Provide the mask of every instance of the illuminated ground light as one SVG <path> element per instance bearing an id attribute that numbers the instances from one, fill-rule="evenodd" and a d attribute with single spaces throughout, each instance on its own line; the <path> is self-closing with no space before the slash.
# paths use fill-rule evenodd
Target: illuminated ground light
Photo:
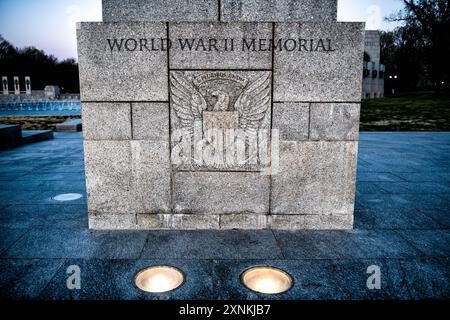
<path id="1" fill-rule="evenodd" d="M 142 270 L 136 275 L 135 279 L 135 283 L 137 287 L 141 290 L 145 292 L 154 293 L 162 293 L 171 291 L 176 289 L 181 286 L 185 282 L 185 278 L 182 272 L 178 269 L 174 267 L 168 266 L 153 266 Z"/>
<path id="2" fill-rule="evenodd" d="M 59 194 L 53 197 L 52 199 L 58 201 L 64 202 L 65 201 L 71 201 L 79 199 L 83 197 L 84 196 L 78 193 L 66 193 L 64 194 Z"/>
<path id="3" fill-rule="evenodd" d="M 259 293 L 270 294 L 279 294 L 285 292 L 291 288 L 293 284 L 293 280 L 291 276 L 286 272 L 280 269 L 274 267 L 266 266 L 259 266 L 250 268 L 243 272 L 241 276 L 241 280 L 244 285 L 251 290 Z"/>

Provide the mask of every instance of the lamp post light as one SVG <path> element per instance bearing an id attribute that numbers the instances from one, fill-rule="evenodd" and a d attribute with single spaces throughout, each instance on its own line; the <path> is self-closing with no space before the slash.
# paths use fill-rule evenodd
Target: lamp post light
<path id="1" fill-rule="evenodd" d="M 392 75 L 389 75 L 389 79 L 392 84 L 391 95 L 394 96 L 395 96 L 396 86 L 396 80 L 398 80 L 398 75 L 396 74 Z"/>

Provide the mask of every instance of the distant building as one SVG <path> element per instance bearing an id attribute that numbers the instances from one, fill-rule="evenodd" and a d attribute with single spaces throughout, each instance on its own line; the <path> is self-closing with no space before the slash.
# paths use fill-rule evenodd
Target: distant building
<path id="1" fill-rule="evenodd" d="M 46 85 L 44 89 L 45 94 L 48 100 L 52 100 L 59 99 L 60 95 L 60 90 L 58 86 L 54 85 Z"/>
<path id="2" fill-rule="evenodd" d="M 380 63 L 380 54 L 381 50 L 380 41 L 380 33 L 376 30 L 366 30 L 365 34 L 364 64 L 362 90 L 362 98 L 367 98 L 367 99 L 384 97 L 384 88 L 385 66 Z"/>

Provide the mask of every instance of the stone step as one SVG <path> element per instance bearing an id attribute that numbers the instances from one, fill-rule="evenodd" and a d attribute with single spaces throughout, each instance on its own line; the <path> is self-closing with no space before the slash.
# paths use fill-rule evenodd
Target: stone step
<path id="1" fill-rule="evenodd" d="M 56 125 L 56 131 L 59 132 L 74 132 L 81 131 L 82 129 L 82 124 L 81 119 L 70 119 L 62 123 Z"/>
<path id="2" fill-rule="evenodd" d="M 13 147 L 19 145 L 21 140 L 22 135 L 21 134 L 21 129 L 20 125 L 14 125 L 0 124 L 0 149 L 4 149 Z"/>
<path id="3" fill-rule="evenodd" d="M 53 131 L 51 130 L 24 130 L 23 129 L 22 134 L 21 144 L 25 144 L 30 143 L 53 139 Z"/>

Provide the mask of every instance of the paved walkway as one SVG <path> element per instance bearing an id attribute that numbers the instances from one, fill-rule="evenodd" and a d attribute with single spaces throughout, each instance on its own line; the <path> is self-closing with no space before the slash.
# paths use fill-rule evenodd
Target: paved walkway
<path id="1" fill-rule="evenodd" d="M 55 139 L 0 152 L 0 298 L 65 299 L 216 299 L 397 299 L 450 298 L 449 278 L 450 274 L 450 133 L 362 133 L 359 157 L 355 229 L 351 231 L 141 231 L 87 231 L 86 197 L 62 204 L 51 198 L 60 193 L 80 193 L 85 195 L 81 133 L 55 133 Z M 247 266 L 269 264 L 286 269 L 295 279 L 294 287 L 286 293 L 271 297 L 254 294 L 239 284 L 239 275 Z M 181 268 L 188 277 L 182 288 L 167 294 L 155 295 L 141 293 L 133 285 L 134 274 L 141 268 L 158 263 L 170 264 Z M 81 267 L 81 290 L 68 290 L 66 286 L 66 267 L 76 264 Z M 367 290 L 367 268 L 370 264 L 381 267 L 381 290 Z"/>

